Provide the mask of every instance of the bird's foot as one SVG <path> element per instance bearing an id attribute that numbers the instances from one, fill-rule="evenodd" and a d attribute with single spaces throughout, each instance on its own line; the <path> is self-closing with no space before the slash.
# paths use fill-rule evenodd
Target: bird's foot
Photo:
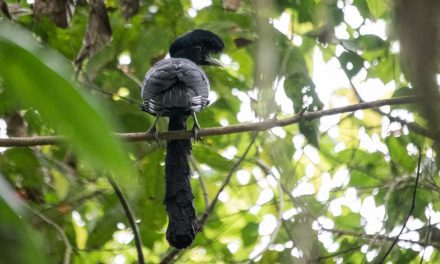
<path id="1" fill-rule="evenodd" d="M 152 134 L 154 138 L 154 142 L 155 140 L 160 148 L 161 147 L 159 135 L 156 126 L 158 121 L 161 116 L 161 113 L 158 113 L 156 117 L 154 122 L 148 130 L 147 133 Z M 151 144 L 153 140 L 147 140 L 147 143 L 151 145 Z"/>
<path id="2" fill-rule="evenodd" d="M 193 138 L 194 144 L 197 141 L 202 141 L 202 138 L 199 136 L 200 126 L 195 112 L 192 113 L 192 114 L 194 122 L 193 129 L 192 127 Z"/>
<path id="3" fill-rule="evenodd" d="M 200 127 L 198 125 L 194 125 L 192 129 L 193 138 L 193 142 L 196 143 L 198 141 L 202 141 L 202 137 L 199 136 Z"/>
<path id="4" fill-rule="evenodd" d="M 161 146 L 159 135 L 155 125 L 154 125 L 149 129 L 148 129 L 147 133 L 152 134 L 154 138 L 154 140 L 148 140 L 147 139 L 147 143 L 151 145 L 153 141 L 155 141 L 158 145 L 160 148 Z"/>

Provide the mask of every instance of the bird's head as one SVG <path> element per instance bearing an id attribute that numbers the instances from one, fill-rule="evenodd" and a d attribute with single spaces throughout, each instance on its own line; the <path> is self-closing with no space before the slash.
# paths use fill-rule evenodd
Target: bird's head
<path id="1" fill-rule="evenodd" d="M 176 39 L 172 44 L 169 50 L 170 56 L 174 58 L 184 58 L 188 59 L 192 61 L 198 65 L 203 65 L 222 66 L 221 62 L 210 56 L 213 54 L 217 54 L 223 51 L 224 44 L 220 37 L 215 34 L 211 32 L 206 30 L 196 29 L 181 36 Z"/>

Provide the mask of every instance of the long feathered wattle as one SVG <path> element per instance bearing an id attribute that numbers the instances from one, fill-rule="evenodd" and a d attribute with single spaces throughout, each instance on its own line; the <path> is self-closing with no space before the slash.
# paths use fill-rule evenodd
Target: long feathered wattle
<path id="1" fill-rule="evenodd" d="M 190 246 L 195 236 L 197 229 L 197 220 L 195 210 L 193 203 L 194 198 L 191 187 L 190 178 L 190 170 L 188 158 L 191 152 L 191 143 L 190 139 L 183 139 L 181 140 L 170 140 L 167 144 L 167 151 L 165 163 L 166 188 L 165 199 L 164 201 L 169 219 L 169 224 L 166 233 L 166 237 L 169 243 L 174 247 L 180 249 Z M 186 118 L 182 117 L 170 117 L 168 130 L 186 130 Z"/>

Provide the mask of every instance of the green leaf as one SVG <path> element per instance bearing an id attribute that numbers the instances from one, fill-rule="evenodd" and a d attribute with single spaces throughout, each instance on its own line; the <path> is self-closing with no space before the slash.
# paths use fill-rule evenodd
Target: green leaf
<path id="1" fill-rule="evenodd" d="M 365 52 L 371 51 L 375 51 L 379 50 L 383 52 L 380 53 L 384 53 L 388 47 L 386 42 L 381 38 L 376 35 L 369 34 L 365 35 L 362 35 L 355 39 L 344 39 L 340 40 L 343 45 L 346 49 L 348 49 L 353 52 L 359 51 L 361 50 Z"/>
<path id="2" fill-rule="evenodd" d="M 205 144 L 205 145 L 198 144 L 193 146 L 193 154 L 196 159 L 197 160 L 201 162 L 205 163 L 215 169 L 225 171 L 229 170 L 233 163 L 229 160 L 220 155 L 217 150 L 210 147 Z"/>
<path id="3" fill-rule="evenodd" d="M 301 50 L 298 48 L 292 47 L 288 47 L 286 52 L 285 50 L 281 51 L 286 54 L 287 58 L 285 69 L 285 73 L 283 73 L 287 76 L 291 76 L 295 74 L 302 74 L 307 75 L 308 71 L 304 57 Z M 286 60 L 286 58 L 283 59 Z"/>
<path id="4" fill-rule="evenodd" d="M 273 251 L 268 250 L 263 253 L 261 260 L 259 260 L 259 263 L 264 264 L 269 264 L 276 263 L 278 258 L 278 254 Z"/>
<path id="5" fill-rule="evenodd" d="M 389 165 L 385 162 L 383 154 L 379 152 L 369 153 L 360 149 L 346 149 L 336 154 L 335 157 L 338 163 L 347 166 L 350 171 L 350 184 L 356 187 L 370 187 L 375 186 L 379 184 L 383 181 L 390 178 L 391 174 L 389 170 Z"/>
<path id="6" fill-rule="evenodd" d="M 371 173 L 364 171 L 354 169 L 350 171 L 350 185 L 354 187 L 369 187 L 376 186 L 381 183 L 380 181 L 372 177 Z"/>
<path id="7" fill-rule="evenodd" d="M 39 188 L 43 182 L 43 175 L 40 169 L 40 165 L 32 150 L 28 148 L 20 147 L 12 148 L 5 151 L 4 155 L 0 155 L 0 165 L 4 165 L 0 169 L 4 174 L 8 176 L 8 179 L 13 180 L 12 177 L 18 177 L 16 180 L 20 181 L 24 187 L 35 188 Z"/>
<path id="8" fill-rule="evenodd" d="M 36 246 L 42 242 L 37 240 L 37 236 L 30 229 L 30 227 L 24 216 L 23 209 L 16 197 L 2 176 L 0 174 L 0 213 L 1 217 L 0 226 L 0 254 L 2 263 L 15 263 L 19 264 L 32 263 L 44 263 L 41 254 L 41 249 Z"/>
<path id="9" fill-rule="evenodd" d="M 59 199 L 62 200 L 65 198 L 68 193 L 70 187 L 69 182 L 62 173 L 61 173 L 57 170 L 52 170 L 53 183 L 54 183 L 55 190 L 57 193 Z"/>
<path id="10" fill-rule="evenodd" d="M 369 10 L 368 6 L 367 1 L 363 0 L 354 0 L 353 3 L 354 6 L 356 6 L 360 13 L 363 17 L 368 17 L 369 15 Z"/>
<path id="11" fill-rule="evenodd" d="M 28 129 L 30 133 L 34 133 L 41 134 L 42 130 L 42 128 L 44 124 L 41 118 L 41 117 L 37 111 L 31 109 L 27 111 L 26 111 L 23 117 L 25 119 L 28 126 Z"/>
<path id="12" fill-rule="evenodd" d="M 103 247 L 106 242 L 111 239 L 114 232 L 117 231 L 117 223 L 121 222 L 126 223 L 126 218 L 121 205 L 116 196 L 117 195 L 105 196 L 107 202 L 104 208 L 104 214 L 95 224 L 89 231 L 89 235 L 87 241 L 87 248 L 96 249 Z"/>
<path id="13" fill-rule="evenodd" d="M 412 263 L 412 260 L 416 259 L 419 254 L 418 253 L 418 252 L 411 250 L 404 250 L 403 252 L 399 251 L 398 252 L 394 251 L 393 255 L 392 253 L 393 258 L 391 259 L 395 259 L 395 263 Z M 417 262 L 419 262 L 418 260 Z"/>
<path id="14" fill-rule="evenodd" d="M 396 89 L 392 96 L 394 98 L 405 96 L 414 96 L 415 94 L 415 90 L 412 88 L 405 86 L 406 87 L 402 87 L 396 88 Z"/>
<path id="15" fill-rule="evenodd" d="M 364 59 L 357 54 L 357 53 L 350 51 L 346 51 L 341 54 L 338 58 L 342 68 L 350 78 L 356 75 L 362 68 L 363 67 Z"/>
<path id="16" fill-rule="evenodd" d="M 391 159 L 394 162 L 399 166 L 403 168 L 408 172 L 410 173 L 414 172 L 415 169 L 417 165 L 417 157 L 408 155 L 408 150 L 407 152 L 406 146 L 408 143 L 404 138 L 400 137 L 399 138 L 395 137 L 388 137 L 386 140 L 386 144 L 390 153 Z"/>
<path id="17" fill-rule="evenodd" d="M 164 235 L 163 233 L 159 233 L 157 232 L 153 229 L 144 228 L 140 228 L 140 233 L 142 241 L 142 245 L 151 249 L 154 249 L 154 243 L 159 240 L 163 239 Z"/>
<path id="18" fill-rule="evenodd" d="M 59 55 L 50 50 L 40 47 L 30 33 L 18 27 L 4 22 L 0 27 L 0 61 L 9 63 L 0 63 L 0 76 L 3 80 L 5 89 L 11 90 L 19 98 L 22 103 L 35 108 L 41 113 L 42 117 L 60 132 L 64 134 L 74 149 L 101 167 L 112 170 L 118 177 L 124 177 L 126 184 L 134 173 L 120 144 L 110 132 L 113 130 L 103 109 L 89 97 L 79 92 L 77 85 L 72 80 L 74 74 L 70 65 Z"/>
<path id="19" fill-rule="evenodd" d="M 366 34 L 368 35 L 362 35 L 356 40 L 360 42 L 360 47 L 364 50 L 372 50 L 383 49 L 387 48 L 387 44 L 383 39 L 376 35 L 370 34 Z"/>
<path id="20" fill-rule="evenodd" d="M 3 114 L 11 112 L 17 107 L 17 98 L 14 96 L 13 91 L 8 90 L 10 89 L 5 89 L 4 85 L 2 84 L 2 80 L 0 77 L 0 114 Z"/>
<path id="21" fill-rule="evenodd" d="M 288 175 L 294 178 L 295 172 L 295 168 L 292 162 L 292 157 L 295 149 L 289 145 L 288 145 L 283 142 L 279 141 L 270 142 L 266 143 L 266 147 L 263 153 L 266 151 L 271 160 L 275 160 L 277 161 L 274 165 L 280 172 L 283 175 Z"/>
<path id="22" fill-rule="evenodd" d="M 385 58 L 379 60 L 377 65 L 370 68 L 368 72 L 368 77 L 371 78 L 380 78 L 381 81 L 385 84 L 389 82 L 394 80 L 396 78 L 395 73 L 395 68 L 399 66 L 396 64 L 394 55 L 390 55 Z"/>
<path id="23" fill-rule="evenodd" d="M 136 216 L 144 220 L 139 223 L 139 229 L 141 230 L 142 240 L 146 246 L 151 247 L 153 246 L 154 242 L 163 237 L 157 232 L 163 228 L 167 221 L 165 208 L 163 203 L 165 190 L 165 182 L 163 160 L 164 156 L 162 151 L 156 151 L 149 154 L 142 162 L 143 162 L 140 174 L 143 176 L 140 186 L 142 186 L 142 196 L 140 202 L 133 209 Z M 145 232 L 152 232 L 155 234 L 149 234 L 144 237 Z"/>
<path id="24" fill-rule="evenodd" d="M 241 234 L 241 236 L 243 243 L 244 246 L 247 247 L 251 245 L 255 244 L 258 238 L 258 232 L 259 224 L 255 222 L 250 222 L 246 224 L 246 226 L 242 229 Z"/>
<path id="25" fill-rule="evenodd" d="M 377 19 L 381 17 L 389 8 L 388 3 L 388 1 L 378 0 L 366 0 L 367 4 L 372 15 Z"/>
<path id="26" fill-rule="evenodd" d="M 334 218 L 334 221 L 337 226 L 338 227 L 342 229 L 346 229 L 353 230 L 351 229 L 358 227 L 361 222 L 360 215 L 357 213 L 353 213 L 348 207 L 344 206 L 342 206 L 342 213 L 341 215 Z"/>
<path id="27" fill-rule="evenodd" d="M 309 144 L 313 145 L 314 147 L 319 148 L 319 120 L 315 119 L 316 120 L 306 121 L 300 121 L 299 124 L 299 129 L 301 133 L 305 136 Z"/>
<path id="28" fill-rule="evenodd" d="M 295 73 L 287 78 L 284 82 L 284 87 L 286 94 L 293 102 L 294 109 L 295 113 L 300 113 L 306 106 L 308 110 L 313 111 L 322 110 L 323 104 L 320 100 L 315 90 L 315 85 L 311 79 L 304 73 Z M 300 131 L 306 138 L 309 143 L 314 146 L 318 148 L 319 147 L 319 143 L 318 139 L 320 134 L 318 129 L 320 123 L 318 119 L 310 121 L 299 121 L 299 127 Z"/>

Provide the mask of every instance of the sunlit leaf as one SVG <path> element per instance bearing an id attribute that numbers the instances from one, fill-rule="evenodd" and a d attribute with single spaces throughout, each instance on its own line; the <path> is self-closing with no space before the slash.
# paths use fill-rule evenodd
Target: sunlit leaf
<path id="1" fill-rule="evenodd" d="M 389 6 L 387 2 L 388 1 L 374 0 L 366 0 L 368 6 L 371 13 L 372 13 L 375 18 L 379 18 L 388 10 Z"/>

